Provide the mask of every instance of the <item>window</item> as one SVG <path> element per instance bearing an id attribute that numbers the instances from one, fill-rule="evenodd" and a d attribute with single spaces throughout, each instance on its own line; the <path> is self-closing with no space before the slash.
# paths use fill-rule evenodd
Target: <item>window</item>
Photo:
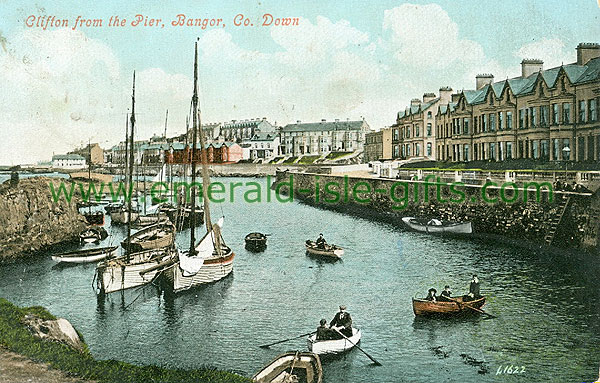
<path id="1" fill-rule="evenodd" d="M 420 129 L 419 125 L 415 125 L 414 127 L 415 131 L 415 137 L 419 137 L 420 135 Z"/>
<path id="2" fill-rule="evenodd" d="M 542 105 L 540 111 L 541 111 L 540 116 L 540 122 L 541 126 L 547 126 L 549 121 L 549 106 L 547 105 Z"/>
<path id="3" fill-rule="evenodd" d="M 394 129 L 393 132 L 393 140 L 395 141 L 399 140 L 399 134 L 398 129 Z"/>
<path id="4" fill-rule="evenodd" d="M 427 118 L 432 118 L 432 113 L 433 112 L 429 111 L 427 113 Z"/>
<path id="5" fill-rule="evenodd" d="M 488 120 L 488 116 L 489 115 L 486 114 L 482 115 L 482 130 L 483 132 L 487 132 Z"/>
<path id="6" fill-rule="evenodd" d="M 427 136 L 431 136 L 432 132 L 432 125 L 431 123 L 427 123 Z M 430 111 L 429 113 L 431 113 Z"/>
<path id="7" fill-rule="evenodd" d="M 513 119 L 512 112 L 507 112 L 506 115 L 506 128 L 507 130 L 511 130 L 513 125 Z"/>
<path id="8" fill-rule="evenodd" d="M 504 129 L 503 122 L 503 112 L 499 112 L 498 115 L 498 130 L 502 130 Z"/>
<path id="9" fill-rule="evenodd" d="M 552 118 L 551 122 L 553 125 L 557 125 L 559 121 L 558 122 L 559 110 L 558 104 L 552 104 Z"/>
<path id="10" fill-rule="evenodd" d="M 560 153 L 559 155 L 560 149 L 559 140 L 557 139 L 553 139 L 553 156 L 554 160 L 559 160 L 560 158 Z"/>
<path id="11" fill-rule="evenodd" d="M 563 124 L 566 124 L 571 123 L 571 104 L 569 103 L 563 103 Z"/>
<path id="12" fill-rule="evenodd" d="M 540 155 L 542 160 L 547 161 L 549 160 L 549 144 L 548 140 L 541 140 L 540 143 Z"/>
<path id="13" fill-rule="evenodd" d="M 427 143 L 427 156 L 431 156 L 432 154 L 432 145 L 431 143 Z"/>
<path id="14" fill-rule="evenodd" d="M 563 147 L 561 151 L 562 151 L 562 156 L 563 160 L 570 160 L 572 148 L 570 148 L 570 139 L 566 138 L 567 139 L 563 139 Z M 564 150 L 565 148 L 569 148 L 571 150 Z"/>
<path id="15" fill-rule="evenodd" d="M 496 160 L 496 143 L 489 143 L 489 158 L 492 160 Z"/>
<path id="16" fill-rule="evenodd" d="M 408 125 L 405 129 L 406 137 L 409 138 L 410 138 L 410 128 Z"/>
<path id="17" fill-rule="evenodd" d="M 597 121 L 597 111 L 598 103 L 597 99 L 593 99 L 589 100 L 589 121 L 593 122 Z"/>
<path id="18" fill-rule="evenodd" d="M 496 129 L 496 116 L 494 113 L 490 113 L 489 116 L 490 131 L 495 131 Z"/>
<path id="19" fill-rule="evenodd" d="M 503 142 L 499 142 L 498 145 L 499 156 L 498 157 L 501 161 L 505 159 L 505 157 L 504 146 L 505 146 Z"/>
<path id="20" fill-rule="evenodd" d="M 530 120 L 530 127 L 532 127 L 532 128 L 537 126 L 537 108 L 535 107 L 531 107 L 529 112 Z"/>
<path id="21" fill-rule="evenodd" d="M 533 141 L 532 142 L 532 150 L 533 158 L 535 159 L 539 159 L 539 141 L 535 140 Z"/>
<path id="22" fill-rule="evenodd" d="M 470 120 L 469 118 L 465 118 L 463 122 L 463 134 L 469 134 L 469 124 Z"/>
<path id="23" fill-rule="evenodd" d="M 512 142 L 506 142 L 506 159 L 512 159 Z"/>
<path id="24" fill-rule="evenodd" d="M 579 111 L 578 109 L 579 115 L 579 122 L 581 123 L 585 122 L 586 118 L 586 102 L 583 100 L 579 102 Z"/>
<path id="25" fill-rule="evenodd" d="M 420 156 L 421 147 L 420 143 L 417 143 L 415 147 L 415 156 Z"/>
<path id="26" fill-rule="evenodd" d="M 463 147 L 463 161 L 469 161 L 469 145 L 467 144 L 466 143 Z"/>
<path id="27" fill-rule="evenodd" d="M 524 127 L 524 119 L 525 111 L 526 110 L 523 109 L 519 110 L 519 129 L 523 129 Z"/>

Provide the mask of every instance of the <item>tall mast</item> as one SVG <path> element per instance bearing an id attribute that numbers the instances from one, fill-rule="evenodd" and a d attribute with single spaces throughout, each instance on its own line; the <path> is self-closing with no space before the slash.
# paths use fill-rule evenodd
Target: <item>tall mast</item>
<path id="1" fill-rule="evenodd" d="M 133 74 L 132 107 L 130 119 L 131 131 L 130 130 L 129 153 L 129 164 L 128 185 L 129 193 L 128 206 L 127 229 L 127 244 L 126 259 L 128 263 L 130 261 L 131 229 L 132 208 L 132 204 L 133 184 L 132 180 L 134 157 L 134 138 L 135 116 L 135 70 Z"/>
<path id="2" fill-rule="evenodd" d="M 195 215 L 196 193 L 195 181 L 196 179 L 196 160 L 195 160 L 197 136 L 197 120 L 198 100 L 197 77 L 197 63 L 198 59 L 197 48 L 197 40 L 195 44 L 194 73 L 194 85 L 192 101 L 192 143 L 191 166 L 191 204 L 190 227 L 191 231 L 190 240 L 190 253 L 191 255 L 195 254 L 195 237 L 196 219 Z"/>
<path id="3" fill-rule="evenodd" d="M 129 114 L 126 114 L 126 122 L 125 149 L 125 153 L 123 159 L 123 176 L 122 180 L 125 184 L 126 182 L 127 174 L 128 160 L 129 156 L 128 147 L 129 138 L 128 134 L 129 126 Z"/>
<path id="4" fill-rule="evenodd" d="M 91 139 L 88 139 L 88 182 L 90 183 L 92 182 L 91 175 L 91 143 L 90 145 Z M 88 209 L 88 213 L 92 214 L 91 213 L 91 203 L 89 203 Z M 90 201 L 88 200 L 88 202 L 92 202 Z"/>
<path id="5" fill-rule="evenodd" d="M 164 132 L 164 137 L 166 141 L 167 135 L 167 129 L 168 113 L 168 108 L 166 111 L 165 123 Z"/>

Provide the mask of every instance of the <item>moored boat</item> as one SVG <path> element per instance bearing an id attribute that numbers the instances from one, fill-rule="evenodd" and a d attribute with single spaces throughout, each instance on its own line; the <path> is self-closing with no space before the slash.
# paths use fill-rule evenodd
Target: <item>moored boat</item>
<path id="1" fill-rule="evenodd" d="M 126 209 L 122 207 L 118 210 L 110 212 L 111 220 L 111 224 L 126 224 L 134 221 L 138 218 L 139 214 L 138 212 L 132 211 L 131 212 Z"/>
<path id="2" fill-rule="evenodd" d="M 247 250 L 254 251 L 263 251 L 267 246 L 267 235 L 257 232 L 253 232 L 246 235 L 245 240 L 245 246 Z"/>
<path id="3" fill-rule="evenodd" d="M 344 252 L 343 248 L 332 244 L 325 244 L 324 247 L 320 247 L 313 241 L 307 240 L 305 244 L 306 249 L 309 254 L 328 257 L 335 258 L 340 258 L 343 256 Z"/>
<path id="4" fill-rule="evenodd" d="M 416 316 L 448 316 L 460 314 L 469 314 L 475 311 L 465 306 L 470 306 L 476 309 L 480 309 L 485 303 L 485 297 L 470 301 L 464 302 L 463 297 L 452 297 L 452 301 L 429 301 L 429 300 L 413 298 L 412 301 L 413 311 Z"/>
<path id="5" fill-rule="evenodd" d="M 317 354 L 340 353 L 349 350 L 355 346 L 360 341 L 362 334 L 359 328 L 352 328 L 352 336 L 345 338 L 330 340 L 317 340 L 315 334 L 309 336 L 307 341 L 309 350 Z"/>
<path id="6" fill-rule="evenodd" d="M 321 362 L 317 354 L 309 352 L 288 352 L 278 356 L 252 377 L 254 383 L 289 383 L 293 382 L 304 383 L 321 383 L 323 374 Z"/>
<path id="7" fill-rule="evenodd" d="M 129 245 L 131 251 L 138 251 L 163 248 L 171 246 L 174 244 L 175 234 L 175 226 L 168 221 L 164 221 L 140 230 L 133 234 L 129 238 L 129 244 L 127 238 L 121 242 L 121 246 L 125 249 L 127 249 Z"/>
<path id="8" fill-rule="evenodd" d="M 110 247 L 105 247 L 79 250 L 55 255 L 51 257 L 54 261 L 58 262 L 71 263 L 87 263 L 96 262 L 110 258 L 114 258 L 117 254 L 118 246 L 114 246 Z"/>
<path id="9" fill-rule="evenodd" d="M 453 234 L 472 234 L 472 226 L 471 222 L 459 222 L 441 221 L 437 219 L 429 219 L 431 220 L 420 219 L 413 217 L 403 217 L 402 220 L 406 226 L 416 231 L 434 234 L 440 234 L 444 233 Z"/>

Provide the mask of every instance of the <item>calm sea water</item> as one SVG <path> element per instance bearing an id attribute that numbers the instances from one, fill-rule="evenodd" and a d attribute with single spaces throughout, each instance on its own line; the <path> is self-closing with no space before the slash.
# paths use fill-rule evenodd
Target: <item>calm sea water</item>
<path id="1" fill-rule="evenodd" d="M 305 338 L 263 349 L 257 346 L 313 331 L 322 317 L 331 320 L 340 304 L 347 305 L 356 326 L 363 330 L 362 348 L 384 365 L 376 368 L 359 350 L 323 360 L 325 382 L 594 382 L 600 362 L 600 293 L 597 286 L 597 262 L 566 261 L 563 256 L 511 247 L 492 241 L 449 239 L 408 232 L 393 224 L 374 222 L 297 203 L 245 203 L 238 188 L 233 202 L 222 203 L 213 209 L 214 219 L 225 214 L 224 238 L 237 254 L 233 274 L 219 282 L 166 299 L 152 286 L 98 300 L 92 288 L 94 265 L 58 268 L 48 256 L 0 267 L 0 295 L 19 305 L 43 305 L 56 315 L 67 318 L 81 331 L 93 354 L 100 359 L 114 358 L 136 363 L 191 368 L 209 365 L 250 376 L 278 354 L 290 350 L 307 350 Z M 489 302 L 484 308 L 499 318 L 489 320 L 482 317 L 448 320 L 416 319 L 412 313 L 411 296 L 424 295 L 430 286 L 440 290 L 448 283 L 456 294 L 466 292 L 471 273 L 478 273 Z M 304 240 L 316 238 L 321 231 L 329 241 L 346 248 L 343 261 L 330 263 L 305 255 Z M 252 230 L 271 234 L 266 252 L 256 254 L 245 251 L 243 237 Z M 119 243 L 126 228 L 106 226 L 113 235 L 102 244 Z M 178 241 L 183 247 L 189 240 L 189 230 L 179 234 Z M 225 182 L 259 181 L 265 187 L 265 179 L 220 179 Z M 518 374 L 496 374 L 511 364 Z"/>

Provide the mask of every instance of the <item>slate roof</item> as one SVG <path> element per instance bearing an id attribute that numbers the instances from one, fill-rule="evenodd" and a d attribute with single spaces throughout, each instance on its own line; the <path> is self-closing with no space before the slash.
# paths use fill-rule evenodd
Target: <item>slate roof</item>
<path id="1" fill-rule="evenodd" d="M 55 160 L 85 160 L 85 158 L 80 155 L 76 154 L 60 154 L 58 155 L 53 155 L 52 158 L 53 162 Z"/>
<path id="2" fill-rule="evenodd" d="M 325 122 L 307 123 L 303 123 L 289 124 L 282 128 L 282 132 L 299 132 L 322 131 L 332 131 L 355 130 L 361 130 L 364 123 L 364 121 L 360 120 L 358 121 L 347 121 Z"/>

